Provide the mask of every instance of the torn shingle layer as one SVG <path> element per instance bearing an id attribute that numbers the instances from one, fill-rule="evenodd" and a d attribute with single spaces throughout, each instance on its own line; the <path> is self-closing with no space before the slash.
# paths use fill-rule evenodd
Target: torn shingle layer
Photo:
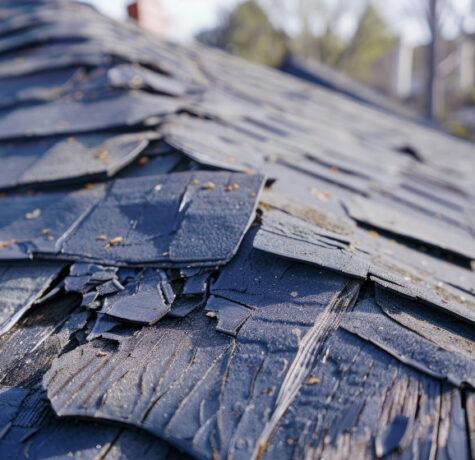
<path id="1" fill-rule="evenodd" d="M 46 262 L 28 266 L 26 265 L 0 265 L 0 335 L 12 328 L 15 324 L 31 307 L 35 301 L 39 300 L 60 274 L 65 265 L 54 263 L 48 263 Z"/>

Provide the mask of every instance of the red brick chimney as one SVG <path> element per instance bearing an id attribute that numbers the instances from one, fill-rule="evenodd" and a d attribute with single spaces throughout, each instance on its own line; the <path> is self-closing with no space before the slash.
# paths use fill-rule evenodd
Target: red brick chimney
<path id="1" fill-rule="evenodd" d="M 138 7 L 137 2 L 133 2 L 133 3 L 128 5 L 127 8 L 128 13 L 128 17 L 137 21 L 138 21 L 139 17 L 138 16 Z"/>
<path id="2" fill-rule="evenodd" d="M 144 28 L 166 39 L 168 22 L 161 0 L 136 0 L 129 4 L 127 8 L 129 18 L 130 18 L 136 21 Z"/>

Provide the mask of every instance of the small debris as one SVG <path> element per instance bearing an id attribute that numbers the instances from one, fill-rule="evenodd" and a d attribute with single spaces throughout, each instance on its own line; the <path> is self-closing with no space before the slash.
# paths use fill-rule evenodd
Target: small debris
<path id="1" fill-rule="evenodd" d="M 311 193 L 318 199 L 323 202 L 327 202 L 329 201 L 331 197 L 331 193 L 329 192 L 322 192 L 315 188 L 311 188 Z"/>
<path id="2" fill-rule="evenodd" d="M 147 156 L 143 156 L 139 158 L 138 163 L 140 166 L 144 166 L 148 164 L 149 162 L 149 157 Z"/>
<path id="3" fill-rule="evenodd" d="M 143 80 L 141 76 L 139 75 L 134 75 L 131 80 L 131 87 L 135 89 L 141 88 L 143 84 Z"/>
<path id="4" fill-rule="evenodd" d="M 25 214 L 25 218 L 29 220 L 34 220 L 40 217 L 41 213 L 41 210 L 37 208 L 32 211 Z"/>
<path id="5" fill-rule="evenodd" d="M 376 230 L 371 230 L 367 233 L 373 238 L 378 238 L 379 236 L 378 232 L 374 231 Z"/>
<path id="6" fill-rule="evenodd" d="M 67 138 L 67 142 L 68 144 L 72 144 L 76 143 L 76 138 L 72 136 Z"/>
<path id="7" fill-rule="evenodd" d="M 272 396 L 275 392 L 275 387 L 269 387 L 263 392 L 268 396 Z"/>
<path id="8" fill-rule="evenodd" d="M 10 240 L 6 241 L 0 241 L 0 250 L 5 249 L 9 247 L 10 247 L 15 244 L 15 240 Z"/>
<path id="9" fill-rule="evenodd" d="M 42 228 L 41 234 L 46 238 L 51 241 L 53 238 L 51 231 L 49 228 L 44 228 L 43 230 Z"/>
<path id="10" fill-rule="evenodd" d="M 96 354 L 97 357 L 104 357 L 108 356 L 108 353 L 103 351 L 98 351 Z"/>
<path id="11" fill-rule="evenodd" d="M 203 190 L 213 190 L 215 188 L 215 184 L 213 182 L 209 181 L 205 183 L 202 187 Z"/>
<path id="12" fill-rule="evenodd" d="M 318 377 L 314 376 L 310 376 L 307 380 L 307 384 L 310 385 L 315 385 L 320 383 L 320 379 Z"/>
<path id="13" fill-rule="evenodd" d="M 154 190 L 158 192 L 162 189 L 162 185 L 161 184 L 157 184 L 154 188 Z"/>
<path id="14" fill-rule="evenodd" d="M 113 238 L 103 247 L 106 249 L 107 249 L 113 246 L 117 246 L 123 243 L 124 239 L 124 238 L 120 236 L 117 236 Z"/>
<path id="15" fill-rule="evenodd" d="M 109 153 L 106 149 L 102 149 L 96 152 L 95 152 L 94 156 L 101 161 L 105 162 L 109 160 Z"/>
<path id="16" fill-rule="evenodd" d="M 87 190 L 94 188 L 94 184 L 89 182 L 84 184 L 84 189 L 88 189 Z"/>
<path id="17" fill-rule="evenodd" d="M 292 291 L 290 294 L 291 297 L 296 298 L 298 296 L 298 292 L 296 291 Z"/>
<path id="18" fill-rule="evenodd" d="M 227 185 L 224 191 L 231 192 L 238 190 L 240 186 L 239 185 L 238 183 L 232 183 L 228 185 Z"/>
<path id="19" fill-rule="evenodd" d="M 101 241 L 107 241 L 108 239 L 108 238 L 106 234 L 103 234 L 99 235 L 96 239 L 96 240 Z"/>

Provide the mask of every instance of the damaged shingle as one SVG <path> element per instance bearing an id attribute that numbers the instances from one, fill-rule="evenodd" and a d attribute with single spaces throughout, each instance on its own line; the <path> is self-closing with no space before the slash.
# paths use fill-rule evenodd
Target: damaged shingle
<path id="1" fill-rule="evenodd" d="M 83 69 L 71 68 L 67 68 L 54 71 L 49 71 L 22 76 L 18 76 L 2 79 L 2 84 L 0 88 L 0 108 L 5 108 L 20 103 L 44 102 L 56 99 L 61 94 L 71 87 L 75 81 L 79 80 L 84 74 Z"/>
<path id="2" fill-rule="evenodd" d="M 160 271 L 149 269 L 139 275 L 136 281 L 130 285 L 126 285 L 126 289 L 117 295 L 107 297 L 104 302 L 104 305 L 101 311 L 106 314 L 122 321 L 127 321 L 140 324 L 154 324 L 167 314 L 171 307 L 173 300 L 173 292 L 165 275 Z"/>
<path id="3" fill-rule="evenodd" d="M 36 309 L 30 317 L 22 320 L 11 330 L 0 338 L 1 357 L 0 362 L 0 458 L 5 459 L 15 459 L 65 457 L 73 456 L 79 458 L 94 460 L 103 455 L 108 459 L 123 458 L 169 459 L 179 455 L 181 459 L 185 454 L 179 454 L 169 445 L 147 434 L 126 428 L 96 422 L 59 420 L 52 411 L 45 393 L 37 383 L 52 359 L 71 344 L 70 339 L 87 324 L 85 312 L 75 311 L 73 300 L 45 304 L 42 309 Z"/>
<path id="4" fill-rule="evenodd" d="M 322 266 L 360 278 L 366 278 L 369 270 L 369 260 L 365 255 L 356 253 L 350 250 L 349 239 L 343 236 L 344 242 L 339 241 L 342 237 L 336 234 L 338 239 L 326 237 L 327 233 L 305 222 L 277 211 L 264 214 L 264 224 L 254 240 L 254 248 L 292 259 L 311 263 Z"/>
<path id="5" fill-rule="evenodd" d="M 101 97 L 85 99 L 78 101 L 66 99 L 53 102 L 39 106 L 34 106 L 27 108 L 21 108 L 3 113 L 0 122 L 0 139 L 5 139 L 66 134 L 71 134 L 115 128 L 136 126 L 142 124 L 148 119 L 172 113 L 179 109 L 180 102 L 172 98 L 142 94 L 138 92 L 133 94 L 115 93 Z"/>
<path id="6" fill-rule="evenodd" d="M 216 317 L 217 321 L 216 330 L 222 332 L 235 336 L 240 328 L 251 315 L 251 309 L 245 306 L 227 299 L 214 296 L 211 296 L 206 305 L 207 316 L 212 318 Z"/>
<path id="7" fill-rule="evenodd" d="M 107 76 L 109 85 L 115 88 L 136 89 L 148 90 L 154 93 L 171 96 L 181 96 L 185 95 L 188 89 L 184 83 L 163 75 L 151 71 L 143 67 L 136 65 L 127 65 L 123 64 L 113 68 L 108 71 Z"/>
<path id="8" fill-rule="evenodd" d="M 267 273 L 266 264 L 272 257 L 267 255 L 259 264 L 259 258 L 248 241 L 245 246 L 252 251 L 249 273 L 240 273 L 240 277 L 271 279 L 279 272 L 281 279 L 275 281 L 272 297 L 262 297 L 253 315 L 240 328 L 236 338 L 215 331 L 214 319 L 206 316 L 204 310 L 196 310 L 183 319 L 162 319 L 155 326 L 143 328 L 132 337 L 121 342 L 117 351 L 109 352 L 107 357 L 97 357 L 98 350 L 90 344 L 80 347 L 57 361 L 44 382 L 56 412 L 62 415 L 79 415 L 126 421 L 174 442 L 194 455 L 211 457 L 215 451 L 212 442 L 219 429 L 217 417 L 223 416 L 225 430 L 220 451 L 250 456 L 255 442 L 269 417 L 285 375 L 298 350 L 300 338 L 319 320 L 319 316 L 344 288 L 345 280 L 339 276 L 319 277 L 317 270 L 306 270 L 304 265 L 293 266 L 283 259 L 274 259 L 274 273 Z M 239 283 L 235 271 L 240 265 L 236 265 L 219 284 L 221 292 L 232 281 Z M 135 387 L 138 379 L 145 383 L 139 395 L 121 389 Z M 88 403 L 84 398 L 90 385 L 100 389 Z M 249 285 L 249 296 L 258 291 L 258 283 Z M 236 442 L 238 438 L 249 438 L 249 443 Z M 292 288 L 300 291 L 298 296 L 291 295 Z M 228 313 L 221 311 L 226 325 Z M 72 372 L 76 375 L 75 379 L 68 379 Z M 87 368 L 78 369 L 89 361 Z M 239 299 L 240 293 L 230 293 Z M 241 258 L 248 257 L 245 250 Z M 307 276 L 301 281 L 300 274 Z"/>
<path id="9" fill-rule="evenodd" d="M 62 264 L 45 262 L 32 265 L 16 264 L 18 265 L 4 265 L 0 266 L 0 335 L 7 331 L 25 314 L 35 301 L 41 297 L 59 275 L 64 267 Z"/>
<path id="10" fill-rule="evenodd" d="M 152 132 L 121 135 L 107 134 L 85 135 L 60 139 L 7 143 L 0 146 L 0 157 L 3 167 L 0 173 L 0 189 L 6 189 L 11 187 L 40 185 L 55 185 L 76 182 L 82 182 L 110 177 L 114 175 L 138 157 L 148 144 L 150 140 L 158 136 Z"/>
<path id="11" fill-rule="evenodd" d="M 421 300 L 430 305 L 449 312 L 471 322 L 475 322 L 475 297 L 471 292 L 473 285 L 473 273 L 458 266 L 452 267 L 448 263 L 424 253 L 419 253 L 415 250 L 363 229 L 349 227 L 342 233 L 333 217 L 323 215 L 318 221 L 311 217 L 310 208 L 307 214 L 303 214 L 291 206 L 287 206 L 289 214 L 276 210 L 266 210 L 262 218 L 262 224 L 253 242 L 255 248 L 291 259 L 321 266 L 359 278 L 368 278 L 380 285 L 414 299 Z M 297 218 L 290 214 L 299 214 Z"/>
<path id="12" fill-rule="evenodd" d="M 40 194 L 30 197 L 15 197 L 3 200 L 11 210 L 0 216 L 0 241 L 13 241 L 0 252 L 0 259 L 26 258 L 33 254 L 65 259 L 88 260 L 113 264 L 150 264 L 166 266 L 209 265 L 218 265 L 228 261 L 235 253 L 244 233 L 254 218 L 254 210 L 263 179 L 261 176 L 203 172 L 199 173 L 180 173 L 170 175 L 118 180 L 105 191 L 101 188 L 65 194 L 58 192 Z M 24 215 L 36 209 L 41 210 L 41 215 L 35 220 L 27 220 Z M 240 188 L 234 192 L 223 193 L 228 183 L 240 183 Z M 205 186 L 210 181 L 215 185 L 212 189 Z M 48 228 L 48 235 L 44 234 L 44 228 Z"/>
<path id="13" fill-rule="evenodd" d="M 375 200 L 370 201 L 361 197 L 356 197 L 346 205 L 351 217 L 358 221 L 408 238 L 426 243 L 471 259 L 475 259 L 475 242 L 472 234 L 464 229 L 448 225 L 440 220 L 430 219 L 419 214 L 412 213 L 407 207 L 403 211 L 399 206 L 385 202 L 379 202 Z"/>
<path id="14" fill-rule="evenodd" d="M 60 191 L 27 195 L 14 195 L 6 197 L 2 200 L 2 208 L 0 212 L 0 260 L 30 259 L 32 252 L 51 254 L 57 253 L 57 242 L 84 217 L 104 194 L 104 189 L 101 185 L 91 190 L 83 190 L 67 193 Z M 39 209 L 38 217 L 34 219 L 28 219 L 26 215 L 35 211 Z"/>
<path id="15" fill-rule="evenodd" d="M 381 310 L 374 301 L 368 299 L 359 303 L 351 314 L 346 316 L 342 324 L 343 328 L 374 344 L 404 363 L 434 378 L 447 381 L 456 386 L 467 385 L 473 389 L 475 385 L 475 364 L 473 360 L 457 353 L 445 351 L 435 344 L 402 327 L 397 327 L 395 323 L 383 314 Z"/>
<path id="16" fill-rule="evenodd" d="M 425 305 L 402 297 L 397 294 L 379 286 L 375 286 L 375 299 L 377 303 L 386 314 L 394 320 L 418 334 L 433 342 L 446 350 L 462 354 L 472 359 L 475 357 L 475 334 L 471 325 L 461 320 L 443 313 L 436 310 L 428 310 Z"/>

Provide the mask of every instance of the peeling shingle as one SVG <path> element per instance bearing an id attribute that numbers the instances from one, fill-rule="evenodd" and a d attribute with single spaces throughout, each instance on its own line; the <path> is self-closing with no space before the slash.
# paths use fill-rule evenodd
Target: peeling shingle
<path id="1" fill-rule="evenodd" d="M 51 285 L 63 269 L 64 265 L 56 263 L 49 263 L 45 262 L 34 265 L 4 265 L 0 266 L 0 335 L 8 331 L 31 307 L 35 301 L 39 299 Z"/>
<path id="2" fill-rule="evenodd" d="M 128 165 L 140 155 L 152 139 L 158 136 L 152 132 L 120 135 L 108 134 L 84 135 L 59 139 L 9 143 L 0 147 L 0 160 L 4 166 L 0 172 L 0 189 L 22 186 L 47 185 L 57 185 L 83 182 L 111 177 Z"/>
<path id="3" fill-rule="evenodd" d="M 359 303 L 351 315 L 347 315 L 342 324 L 343 328 L 374 344 L 404 363 L 434 378 L 447 381 L 456 386 L 467 385 L 473 389 L 475 385 L 475 363 L 470 359 L 460 354 L 443 350 L 437 345 L 411 331 L 393 325 L 392 320 L 385 316 L 375 302 L 371 300 L 366 300 Z"/>

